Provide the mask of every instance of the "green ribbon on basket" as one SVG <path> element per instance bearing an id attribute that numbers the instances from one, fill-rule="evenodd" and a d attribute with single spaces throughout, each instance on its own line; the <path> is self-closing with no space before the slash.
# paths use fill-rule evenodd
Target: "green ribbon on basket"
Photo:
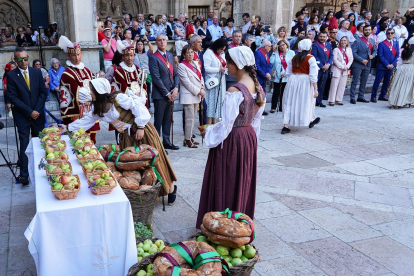
<path id="1" fill-rule="evenodd" d="M 173 268 L 172 266 L 171 276 L 179 276 L 181 271 L 181 267 L 174 266 Z"/>
<path id="2" fill-rule="evenodd" d="M 228 208 L 227 208 L 223 211 L 218 213 L 223 214 L 227 214 L 227 217 L 231 219 L 236 219 L 237 221 L 241 221 L 246 223 L 249 224 L 252 231 L 252 235 L 251 235 L 249 243 L 251 243 L 255 238 L 255 232 L 253 224 L 251 221 L 243 219 L 239 219 L 240 215 L 241 216 L 246 214 L 239 212 L 240 213 L 235 213 Z"/>
<path id="3" fill-rule="evenodd" d="M 101 145 L 98 149 L 98 153 L 101 149 L 104 149 L 110 153 L 109 154 L 106 160 L 106 161 L 110 161 L 116 150 L 115 145 L 111 143 L 110 145 L 112 146 L 112 151 L 110 152 L 108 151 L 106 147 L 102 146 Z M 104 158 L 105 160 L 105 157 Z"/>

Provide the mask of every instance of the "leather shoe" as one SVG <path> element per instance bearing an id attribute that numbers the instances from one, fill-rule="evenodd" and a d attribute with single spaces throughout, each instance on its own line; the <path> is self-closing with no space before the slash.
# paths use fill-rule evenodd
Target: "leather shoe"
<path id="1" fill-rule="evenodd" d="M 316 103 L 315 106 L 320 106 L 320 104 L 318 103 Z"/>
<path id="2" fill-rule="evenodd" d="M 267 116 L 268 114 L 269 113 L 265 111 L 261 114 L 264 116 Z"/>
<path id="3" fill-rule="evenodd" d="M 315 119 L 315 120 L 309 124 L 309 128 L 313 128 L 314 126 L 315 125 L 319 123 L 321 119 L 318 117 L 316 118 Z"/>
<path id="4" fill-rule="evenodd" d="M 179 148 L 179 147 L 170 143 L 171 144 L 163 144 L 163 145 L 165 149 L 178 150 Z"/>
<path id="5" fill-rule="evenodd" d="M 369 103 L 369 101 L 363 98 L 358 98 L 357 101 L 360 102 Z"/>
<path id="6" fill-rule="evenodd" d="M 378 101 L 389 101 L 385 98 L 379 98 Z"/>
<path id="7" fill-rule="evenodd" d="M 356 103 L 355 99 L 351 99 L 350 102 L 352 104 L 356 104 Z"/>
<path id="8" fill-rule="evenodd" d="M 323 108 L 327 106 L 322 103 L 321 104 L 320 102 L 319 107 L 323 107 Z"/>
<path id="9" fill-rule="evenodd" d="M 373 99 L 373 97 L 370 101 L 374 103 L 377 103 L 377 99 Z"/>
<path id="10" fill-rule="evenodd" d="M 24 178 L 19 175 L 16 180 L 16 181 L 24 186 L 28 185 L 29 184 L 29 180 L 26 178 Z"/>
<path id="11" fill-rule="evenodd" d="M 283 127 L 282 132 L 281 130 L 281 134 L 291 133 L 290 132 L 291 130 L 289 128 Z"/>

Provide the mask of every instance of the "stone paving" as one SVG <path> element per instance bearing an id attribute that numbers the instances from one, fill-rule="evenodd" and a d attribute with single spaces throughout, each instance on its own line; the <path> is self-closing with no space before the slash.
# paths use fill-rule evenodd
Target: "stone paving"
<path id="1" fill-rule="evenodd" d="M 257 264 L 252 275 L 407 275 L 414 275 L 414 120 L 414 109 L 391 110 L 386 102 L 351 105 L 346 97 L 345 105 L 316 109 L 317 116 L 321 116 L 321 123 L 313 128 L 293 128 L 290 134 L 280 135 L 282 124 L 281 114 L 269 114 L 262 123 L 258 154 L 258 178 L 255 221 L 257 229 L 255 244 L 259 249 L 262 261 Z M 1 167 L 0 172 L 1 181 L 0 188 L 0 275 L 35 275 L 36 271 L 23 234 L 35 212 L 35 198 L 32 186 L 24 187 L 12 184 L 12 177 L 7 168 Z M 204 169 L 209 149 L 205 145 L 198 149 L 181 148 L 168 155 L 179 180 L 177 203 L 163 212 L 161 202 L 157 206 L 152 218 L 157 237 L 173 242 L 184 240 L 196 232 L 195 224 Z M 181 113 L 175 112 L 174 141 L 181 146 L 183 139 Z M 114 135 L 103 129 L 98 135 L 98 144 L 113 140 Z M 5 150 L 5 129 L 0 132 L 0 148 Z M 11 146 L 9 150 L 11 159 L 16 159 L 15 147 Z M 9 127 L 8 134 L 9 142 L 13 142 L 14 134 Z M 201 142 L 201 137 L 195 139 Z"/>

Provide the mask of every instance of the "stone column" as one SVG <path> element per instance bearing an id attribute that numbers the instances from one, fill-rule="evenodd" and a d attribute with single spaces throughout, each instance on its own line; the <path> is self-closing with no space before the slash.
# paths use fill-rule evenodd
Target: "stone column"
<path id="1" fill-rule="evenodd" d="M 68 14 L 69 22 L 66 23 L 69 24 L 69 30 L 70 38 L 74 41 L 78 42 L 82 45 L 86 44 L 91 45 L 95 45 L 98 43 L 97 36 L 96 8 L 96 1 L 86 0 L 72 0 L 67 2 Z"/>
<path id="2" fill-rule="evenodd" d="M 288 36 L 290 35 L 291 26 L 293 18 L 293 13 L 295 9 L 294 7 L 295 1 L 293 0 L 275 0 L 274 4 L 275 6 L 274 14 L 275 14 L 274 18 L 275 18 L 274 22 L 272 22 L 272 28 L 274 28 L 274 33 L 276 34 L 277 29 L 282 26 L 284 26 L 287 28 Z"/>
<path id="3" fill-rule="evenodd" d="M 243 9 L 243 0 L 233 0 L 233 15 L 234 21 L 235 19 L 234 25 L 237 29 L 241 29 L 243 27 L 244 23 L 242 19 Z"/>

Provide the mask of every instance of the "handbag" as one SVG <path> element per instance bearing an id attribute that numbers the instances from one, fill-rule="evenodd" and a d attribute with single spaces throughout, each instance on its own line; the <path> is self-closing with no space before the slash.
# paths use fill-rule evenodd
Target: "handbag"
<path id="1" fill-rule="evenodd" d="M 211 89 L 219 85 L 219 81 L 218 78 L 214 77 L 211 78 L 207 80 L 206 80 L 205 84 L 206 88 L 210 90 Z"/>

